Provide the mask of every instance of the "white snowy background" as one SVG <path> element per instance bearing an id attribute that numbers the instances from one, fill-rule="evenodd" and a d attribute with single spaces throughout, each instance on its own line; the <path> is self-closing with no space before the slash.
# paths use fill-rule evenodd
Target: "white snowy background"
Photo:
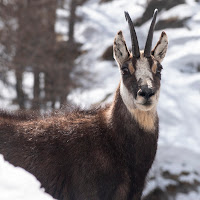
<path id="1" fill-rule="evenodd" d="M 179 200 L 200 200 L 200 72 L 196 69 L 200 68 L 200 4 L 194 0 L 187 0 L 185 4 L 176 6 L 167 11 L 164 10 L 158 13 L 158 19 L 167 19 L 173 17 L 183 18 L 190 17 L 184 28 L 165 29 L 169 39 L 169 46 L 167 54 L 163 63 L 162 80 L 162 86 L 158 109 L 160 121 L 160 130 L 159 143 L 157 155 L 154 165 L 149 175 L 149 180 L 143 195 L 145 196 L 153 192 L 156 188 L 164 193 L 168 193 L 168 199 Z M 83 43 L 82 50 L 87 50 L 87 53 L 83 55 L 76 60 L 76 71 L 88 71 L 88 79 L 79 79 L 85 88 L 79 88 L 73 91 L 68 98 L 74 103 L 87 108 L 91 105 L 101 101 L 106 95 L 114 92 L 119 82 L 119 71 L 115 63 L 111 61 L 106 61 L 101 59 L 102 54 L 112 43 L 116 33 L 121 29 L 130 48 L 130 37 L 128 27 L 124 17 L 124 11 L 128 11 L 133 19 L 141 17 L 145 9 L 146 0 L 117 0 L 102 4 L 99 4 L 99 0 L 90 0 L 77 10 L 77 14 L 83 16 L 83 21 L 76 24 L 75 31 L 75 35 L 76 41 Z M 3 200 L 52 199 L 40 189 L 40 185 L 30 174 L 19 168 L 15 168 L 6 162 L 0 156 L 0 199 Z M 16 108 L 10 105 L 12 98 L 16 95 L 12 88 L 6 88 L 0 81 L 0 88 L 2 95 L 7 99 L 0 103 L 1 108 L 12 110 Z M 141 50 L 144 47 L 149 26 L 150 20 L 136 30 Z M 58 33 L 66 34 L 68 30 L 58 18 L 69 15 L 66 10 L 58 9 L 57 14 L 58 19 L 55 28 Z M 31 94 L 31 88 L 33 84 L 33 77 L 31 73 L 24 73 L 24 86 L 26 91 Z M 162 31 L 155 31 L 153 45 L 155 45 Z M 11 83 L 15 82 L 12 72 L 9 72 L 9 78 Z M 113 96 L 111 95 L 105 102 L 110 102 Z"/>

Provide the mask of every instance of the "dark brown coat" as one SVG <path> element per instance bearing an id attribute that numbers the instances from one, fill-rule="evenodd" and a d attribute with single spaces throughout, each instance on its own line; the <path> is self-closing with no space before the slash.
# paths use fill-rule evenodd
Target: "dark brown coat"
<path id="1" fill-rule="evenodd" d="M 35 175 L 47 192 L 57 199 L 62 200 L 135 200 L 141 199 L 141 195 L 144 185 L 146 176 L 151 166 L 154 159 L 157 147 L 158 129 L 158 119 L 156 114 L 155 119 L 155 131 L 148 132 L 141 128 L 127 109 L 122 101 L 118 87 L 113 104 L 104 109 L 100 109 L 84 111 L 79 110 L 65 114 L 56 114 L 45 118 L 39 117 L 22 117 L 4 113 L 0 114 L 0 153 L 4 155 L 5 159 L 16 166 L 20 166 Z"/>

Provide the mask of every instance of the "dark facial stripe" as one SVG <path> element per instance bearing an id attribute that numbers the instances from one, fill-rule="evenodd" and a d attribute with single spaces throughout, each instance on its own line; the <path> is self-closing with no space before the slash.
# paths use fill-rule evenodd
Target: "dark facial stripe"
<path id="1" fill-rule="evenodd" d="M 153 59 L 150 57 L 148 58 L 147 59 L 150 67 L 151 69 L 154 63 Z"/>
<path id="2" fill-rule="evenodd" d="M 132 60 L 132 64 L 135 70 L 136 70 L 136 68 L 137 58 L 133 57 Z"/>

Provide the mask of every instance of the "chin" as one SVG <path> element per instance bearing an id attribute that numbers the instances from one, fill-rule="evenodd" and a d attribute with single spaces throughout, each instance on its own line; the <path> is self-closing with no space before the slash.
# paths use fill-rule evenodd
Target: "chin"
<path id="1" fill-rule="evenodd" d="M 156 105 L 152 103 L 150 104 L 136 104 L 136 106 L 139 110 L 144 111 L 149 111 L 153 109 Z"/>

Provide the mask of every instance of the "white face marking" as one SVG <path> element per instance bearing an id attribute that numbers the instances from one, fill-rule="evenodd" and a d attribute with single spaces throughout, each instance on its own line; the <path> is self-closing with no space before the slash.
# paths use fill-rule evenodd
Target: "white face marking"
<path id="1" fill-rule="evenodd" d="M 148 85 L 149 88 L 152 88 L 152 83 L 153 77 L 151 69 L 150 71 L 149 63 L 147 59 L 141 56 L 140 59 L 137 60 L 136 69 L 135 75 L 137 80 L 137 81 L 142 80 L 141 85 Z"/>
<path id="2" fill-rule="evenodd" d="M 122 79 L 121 81 L 120 86 L 120 94 L 124 103 L 128 109 L 130 111 L 135 108 L 134 101 L 135 101 L 132 94 L 130 94 L 128 90 L 124 84 Z"/>
<path id="3" fill-rule="evenodd" d="M 149 79 L 147 79 L 147 84 L 148 88 L 153 88 L 152 83 L 153 82 Z"/>

